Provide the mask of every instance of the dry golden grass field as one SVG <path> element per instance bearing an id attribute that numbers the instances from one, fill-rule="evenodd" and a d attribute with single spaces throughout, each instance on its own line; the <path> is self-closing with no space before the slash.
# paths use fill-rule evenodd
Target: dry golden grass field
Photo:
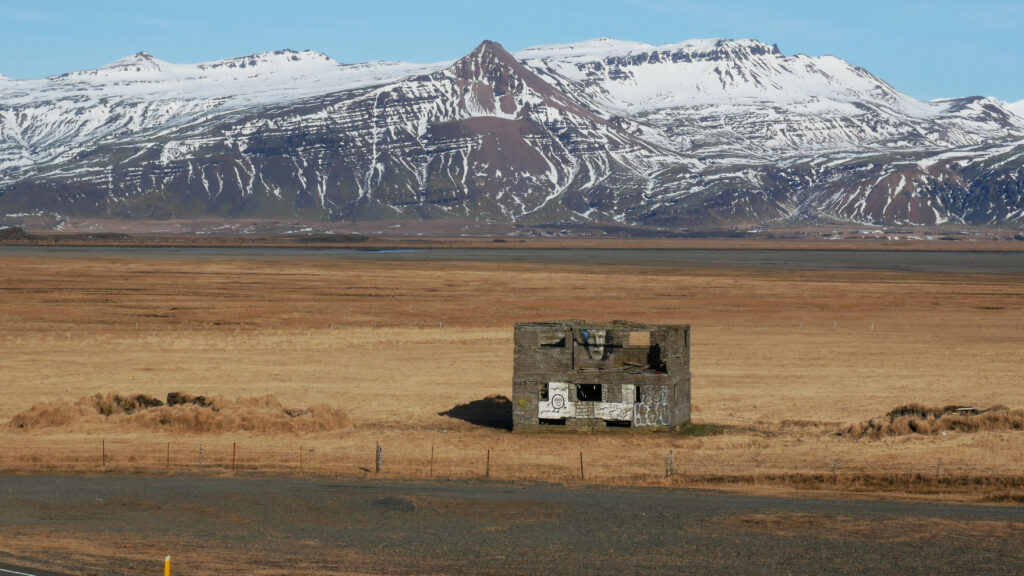
<path id="1" fill-rule="evenodd" d="M 600 269 L 508 263 L 451 263 L 363 261 L 320 258 L 231 258 L 38 257 L 0 255 L 0 471 L 166 474 L 276 474 L 373 475 L 376 445 L 383 447 L 383 477 L 489 477 L 500 480 L 580 481 L 580 453 L 586 483 L 773 486 L 938 493 L 949 498 L 1021 501 L 1024 491 L 1024 430 L 951 431 L 854 439 L 838 433 L 905 404 L 1024 408 L 1024 278 L 1019 276 L 612 267 Z M 440 414 L 496 394 L 511 396 L 513 322 L 563 318 L 692 324 L 693 430 L 683 434 L 517 434 Z M 90 396 L 148 394 L 162 399 L 171 391 L 215 398 L 221 412 L 191 406 L 103 416 Z M 665 479 L 665 460 L 673 452 L 676 476 Z M 314 409 L 310 415 L 283 417 L 282 409 Z"/>

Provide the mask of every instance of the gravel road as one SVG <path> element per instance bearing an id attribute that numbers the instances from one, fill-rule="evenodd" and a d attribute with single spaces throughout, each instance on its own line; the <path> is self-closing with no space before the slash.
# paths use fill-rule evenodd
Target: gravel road
<path id="1" fill-rule="evenodd" d="M 43 574 L 16 566 L 40 566 L 58 573 L 78 573 L 61 549 L 83 550 L 95 574 L 160 573 L 164 554 L 171 553 L 181 574 L 273 573 L 286 574 L 686 574 L 707 574 L 1024 573 L 1024 508 L 882 501 L 774 498 L 688 490 L 606 488 L 465 482 L 413 483 L 271 479 L 0 477 L 0 568 Z M 29 546 L 35 533 L 51 540 Z"/>

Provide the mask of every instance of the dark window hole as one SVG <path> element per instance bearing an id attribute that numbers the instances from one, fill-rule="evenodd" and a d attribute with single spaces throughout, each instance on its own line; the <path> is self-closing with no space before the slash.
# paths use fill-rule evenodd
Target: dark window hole
<path id="1" fill-rule="evenodd" d="M 577 397 L 580 402 L 602 402 L 602 386 L 599 384 L 577 384 Z"/>
<path id="2" fill-rule="evenodd" d="M 553 419 L 539 418 L 539 425 L 560 426 L 566 426 L 566 420 L 562 419 Z"/>

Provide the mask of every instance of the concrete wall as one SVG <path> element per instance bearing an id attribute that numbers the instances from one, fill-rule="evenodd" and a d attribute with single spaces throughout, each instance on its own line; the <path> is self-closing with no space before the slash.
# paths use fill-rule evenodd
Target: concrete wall
<path id="1" fill-rule="evenodd" d="M 513 386 L 513 430 L 532 430 L 552 428 L 576 429 L 671 428 L 690 420 L 689 325 L 649 325 L 626 322 L 595 323 L 576 320 L 554 322 L 522 323 L 515 325 L 514 381 Z M 593 398 L 599 386 L 601 399 Z"/>

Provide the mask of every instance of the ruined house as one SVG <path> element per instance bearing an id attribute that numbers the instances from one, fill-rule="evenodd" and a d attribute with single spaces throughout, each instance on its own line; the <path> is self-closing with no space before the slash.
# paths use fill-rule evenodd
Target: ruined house
<path id="1" fill-rule="evenodd" d="M 588 430 L 620 428 L 667 429 L 690 420 L 690 330 L 688 325 L 650 325 L 618 321 L 603 323 L 569 320 L 564 321 L 515 324 L 514 340 L 513 428 L 518 431 L 543 429 L 549 426 Z"/>

